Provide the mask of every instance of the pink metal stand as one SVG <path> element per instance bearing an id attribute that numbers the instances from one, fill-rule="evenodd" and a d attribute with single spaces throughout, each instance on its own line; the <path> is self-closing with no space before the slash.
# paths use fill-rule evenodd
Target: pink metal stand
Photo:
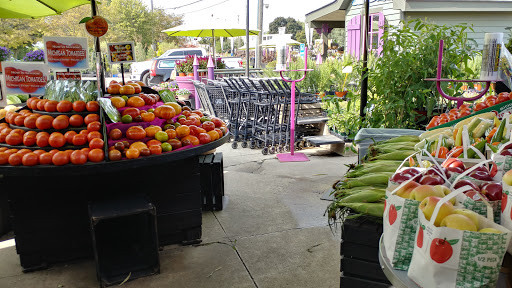
<path id="1" fill-rule="evenodd" d="M 476 80 L 458 80 L 443 78 L 441 78 L 442 70 L 442 64 L 443 52 L 444 40 L 440 40 L 439 49 L 437 68 L 437 78 L 425 78 L 424 81 L 435 81 L 438 92 L 445 98 L 449 100 L 457 101 L 457 109 L 462 105 L 464 101 L 473 101 L 478 99 L 485 95 L 490 87 L 492 81 L 486 80 L 474 79 Z M 484 89 L 480 91 L 478 95 L 470 98 L 458 97 L 453 97 L 448 95 L 443 91 L 441 86 L 441 82 L 468 82 L 466 83 L 475 82 L 485 82 L 486 84 Z"/>
<path id="2" fill-rule="evenodd" d="M 307 71 L 311 71 L 312 69 L 307 70 L 307 47 L 305 47 L 305 64 L 303 70 L 282 70 L 278 71 L 282 79 L 287 82 L 291 82 L 291 98 L 290 121 L 290 153 L 285 153 L 277 154 L 277 158 L 278 158 L 280 162 L 300 162 L 309 161 L 308 157 L 303 153 L 294 153 L 295 145 L 295 88 L 296 82 L 300 82 L 305 78 Z M 299 79 L 287 79 L 283 76 L 283 72 L 291 72 L 293 71 L 303 71 L 304 75 Z"/>

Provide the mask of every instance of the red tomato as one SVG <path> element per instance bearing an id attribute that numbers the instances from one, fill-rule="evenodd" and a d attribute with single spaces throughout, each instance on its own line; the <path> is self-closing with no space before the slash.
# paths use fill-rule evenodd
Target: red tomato
<path id="1" fill-rule="evenodd" d="M 25 166 L 34 166 L 38 164 L 39 160 L 39 159 L 38 155 L 32 152 L 28 153 L 26 153 L 22 158 L 22 164 Z"/>
<path id="2" fill-rule="evenodd" d="M 72 111 L 73 107 L 72 102 L 71 102 L 67 100 L 60 100 L 56 108 L 58 112 L 68 112 Z"/>
<path id="3" fill-rule="evenodd" d="M 23 125 L 28 128 L 33 129 L 37 128 L 36 125 L 36 123 L 37 119 L 41 116 L 33 115 L 28 115 L 24 120 L 24 121 Z"/>
<path id="4" fill-rule="evenodd" d="M 32 146 L 36 144 L 36 138 L 37 132 L 33 131 L 27 131 L 23 136 L 23 145 L 28 146 Z"/>
<path id="5" fill-rule="evenodd" d="M 96 148 L 102 149 L 104 146 L 104 141 L 100 138 L 93 138 L 95 139 L 91 139 L 91 141 L 89 143 L 89 148 L 94 149 L 98 149 Z"/>
<path id="6" fill-rule="evenodd" d="M 88 114 L 84 119 L 84 123 L 87 125 L 92 122 L 96 121 L 100 121 L 100 116 L 97 114 Z"/>
<path id="7" fill-rule="evenodd" d="M 8 159 L 10 155 L 9 154 L 4 152 L 0 152 L 0 165 L 3 165 L 8 164 Z"/>
<path id="8" fill-rule="evenodd" d="M 480 102 L 476 104 L 474 110 L 475 111 L 477 111 L 485 109 L 489 107 L 490 106 L 486 103 L 484 102 Z"/>
<path id="9" fill-rule="evenodd" d="M 52 160 L 53 156 L 54 155 L 48 152 L 45 152 L 39 156 L 39 163 L 42 165 L 48 165 L 53 163 Z"/>
<path id="10" fill-rule="evenodd" d="M 44 110 L 48 112 L 56 112 L 57 110 L 58 101 L 54 100 L 50 100 L 46 102 L 44 106 Z"/>
<path id="11" fill-rule="evenodd" d="M 151 153 L 151 155 L 160 155 L 162 153 L 162 149 L 160 145 L 151 145 L 153 146 L 149 146 L 149 149 Z"/>
<path id="12" fill-rule="evenodd" d="M 200 144 L 206 144 L 211 142 L 212 140 L 210 135 L 206 133 L 200 133 L 198 136 L 198 137 Z"/>
<path id="13" fill-rule="evenodd" d="M 45 147 L 49 145 L 49 136 L 50 136 L 48 132 L 46 132 L 42 131 L 44 132 L 39 132 L 36 137 L 36 145 L 40 147 Z"/>
<path id="14" fill-rule="evenodd" d="M 36 149 L 38 150 L 35 150 L 32 152 L 39 156 L 44 153 L 46 153 L 46 151 L 41 149 Z"/>
<path id="15" fill-rule="evenodd" d="M 17 116 L 14 119 L 14 124 L 17 126 L 22 126 L 24 125 L 24 121 L 27 116 L 25 115 L 21 115 L 21 114 Z"/>
<path id="16" fill-rule="evenodd" d="M 52 116 L 48 115 L 43 115 L 38 117 L 35 123 L 37 129 L 43 130 L 52 128 L 52 123 L 54 119 Z"/>
<path id="17" fill-rule="evenodd" d="M 52 127 L 55 129 L 59 130 L 68 128 L 69 124 L 69 120 L 65 117 L 57 116 L 52 122 Z"/>
<path id="18" fill-rule="evenodd" d="M 5 141 L 6 144 L 14 146 L 22 144 L 23 140 L 23 136 L 17 133 L 10 132 L 9 135 L 6 136 Z"/>
<path id="19" fill-rule="evenodd" d="M 9 164 L 13 166 L 20 166 L 18 165 L 22 164 L 22 155 L 17 153 L 14 153 L 10 155 L 8 159 Z"/>
<path id="20" fill-rule="evenodd" d="M 63 147 L 66 143 L 66 138 L 62 133 L 58 132 L 53 132 L 50 136 L 48 140 L 50 146 L 56 148 Z"/>
<path id="21" fill-rule="evenodd" d="M 206 121 L 204 122 L 203 122 L 201 127 L 207 131 L 207 132 L 215 129 L 216 127 L 216 125 L 211 121 Z"/>
<path id="22" fill-rule="evenodd" d="M 52 158 L 52 163 L 57 166 L 65 165 L 69 163 L 69 154 L 65 151 L 59 151 L 55 153 Z"/>
<path id="23" fill-rule="evenodd" d="M 99 111 L 100 107 L 98 102 L 96 101 L 90 101 L 86 103 L 86 110 L 90 112 L 94 112 Z"/>
<path id="24" fill-rule="evenodd" d="M 95 149 L 91 149 L 88 154 L 88 157 L 89 161 L 94 162 L 100 162 L 104 160 L 104 151 L 101 149 L 97 148 Z"/>
<path id="25" fill-rule="evenodd" d="M 77 132 L 73 130 L 69 130 L 71 131 L 67 131 L 64 135 L 65 138 L 67 143 L 70 145 L 74 145 L 73 143 L 73 139 L 76 134 L 77 136 Z"/>
<path id="26" fill-rule="evenodd" d="M 85 152 L 84 152 L 80 150 L 75 150 L 71 153 L 70 157 L 70 161 L 72 164 L 79 165 L 85 164 L 87 162 L 88 158 Z"/>
<path id="27" fill-rule="evenodd" d="M 128 128 L 126 132 L 126 136 L 128 139 L 135 140 L 140 140 L 146 137 L 146 131 L 140 126 L 132 126 Z"/>
<path id="28" fill-rule="evenodd" d="M 102 126 L 101 127 L 101 123 L 98 121 L 92 121 L 94 122 L 90 122 L 87 126 L 87 130 L 90 131 L 100 131 Z"/>
<path id="29" fill-rule="evenodd" d="M 509 97 L 509 93 L 505 92 L 501 92 L 501 94 L 500 92 L 496 101 L 496 104 L 502 103 L 507 101 L 510 100 Z"/>
<path id="30" fill-rule="evenodd" d="M 76 146 L 81 146 L 86 144 L 88 140 L 86 134 L 79 133 L 79 134 L 74 135 L 72 140 L 72 144 Z"/>
<path id="31" fill-rule="evenodd" d="M 73 114 L 69 119 L 69 125 L 71 125 L 73 127 L 79 127 L 83 126 L 84 122 L 84 117 L 78 114 Z"/>
<path id="32" fill-rule="evenodd" d="M 72 110 L 76 111 L 77 112 L 81 112 L 86 110 L 86 103 L 84 101 L 80 100 L 79 100 L 72 103 Z"/>
<path id="33" fill-rule="evenodd" d="M 92 139 L 97 138 L 101 139 L 103 138 L 101 133 L 97 131 L 92 131 L 87 134 L 88 143 L 89 141 L 90 143 Z"/>

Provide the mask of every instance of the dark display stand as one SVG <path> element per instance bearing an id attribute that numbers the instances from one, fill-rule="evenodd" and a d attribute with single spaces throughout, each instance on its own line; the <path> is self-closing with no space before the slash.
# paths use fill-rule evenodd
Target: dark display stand
<path id="1" fill-rule="evenodd" d="M 17 251 L 24 272 L 46 268 L 56 263 L 67 262 L 77 259 L 94 258 L 88 207 L 91 202 L 122 199 L 128 195 L 144 194 L 156 208 L 156 217 L 159 245 L 163 246 L 173 244 L 190 244 L 200 242 L 202 217 L 199 156 L 227 142 L 228 135 L 216 141 L 185 150 L 124 161 L 97 163 L 87 163 L 83 165 L 18 167 L 0 166 L 0 174 L 4 174 L 0 181 L 1 193 L 7 193 Z"/>
<path id="2" fill-rule="evenodd" d="M 201 179 L 201 187 L 202 197 L 201 195 L 202 209 L 205 211 L 219 211 L 223 209 L 224 184 L 223 169 L 223 154 L 219 152 L 200 156 L 199 158 Z"/>

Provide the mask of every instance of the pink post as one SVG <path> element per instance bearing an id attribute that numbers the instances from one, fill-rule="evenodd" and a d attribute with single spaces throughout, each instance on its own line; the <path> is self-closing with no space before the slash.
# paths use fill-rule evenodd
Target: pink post
<path id="1" fill-rule="evenodd" d="M 195 80 L 199 80 L 199 75 L 198 71 L 199 65 L 197 58 L 197 55 L 194 55 L 193 67 L 194 79 Z"/>
<path id="2" fill-rule="evenodd" d="M 207 71 L 208 75 L 208 79 L 210 80 L 214 80 L 214 67 L 215 67 L 212 60 L 212 58 L 210 55 L 207 66 L 208 72 Z"/>

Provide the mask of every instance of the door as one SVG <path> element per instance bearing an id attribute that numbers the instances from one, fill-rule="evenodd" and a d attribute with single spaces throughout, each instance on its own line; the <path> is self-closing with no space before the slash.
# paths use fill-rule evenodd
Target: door
<path id="1" fill-rule="evenodd" d="M 347 46 L 345 50 L 346 52 L 355 57 L 359 60 L 360 54 L 361 31 L 361 15 L 356 15 L 348 22 L 347 27 Z"/>

